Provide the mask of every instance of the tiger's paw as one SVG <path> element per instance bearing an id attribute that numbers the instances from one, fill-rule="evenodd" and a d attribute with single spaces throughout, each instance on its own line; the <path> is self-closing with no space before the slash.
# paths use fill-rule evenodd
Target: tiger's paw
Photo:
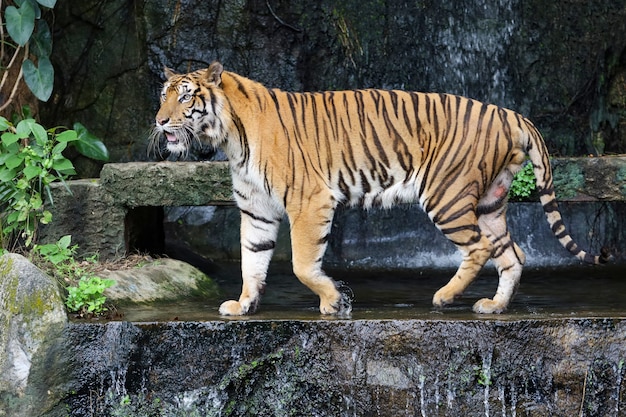
<path id="1" fill-rule="evenodd" d="M 436 307 L 440 308 L 453 303 L 455 299 L 460 295 L 446 288 L 448 286 L 445 286 L 439 290 L 434 294 L 432 303 Z"/>
<path id="2" fill-rule="evenodd" d="M 219 314 L 225 316 L 233 316 L 244 315 L 246 314 L 243 310 L 242 306 L 238 301 L 234 300 L 230 300 L 222 303 L 219 309 Z"/>
<path id="3" fill-rule="evenodd" d="M 222 303 L 219 309 L 219 314 L 225 316 L 239 316 L 244 315 L 251 314 L 255 312 L 257 303 L 245 302 L 241 302 L 234 300 L 230 300 Z"/>
<path id="4" fill-rule="evenodd" d="M 488 298 L 484 298 L 479 300 L 474 304 L 473 309 L 474 313 L 485 314 L 499 314 L 505 311 L 507 307 L 507 304 L 500 302 L 498 302 Z"/>
<path id="5" fill-rule="evenodd" d="M 336 282 L 337 296 L 334 302 L 320 300 L 320 312 L 325 315 L 334 315 L 341 318 L 348 318 L 351 316 L 352 308 L 353 292 L 345 283 L 341 282 Z"/>

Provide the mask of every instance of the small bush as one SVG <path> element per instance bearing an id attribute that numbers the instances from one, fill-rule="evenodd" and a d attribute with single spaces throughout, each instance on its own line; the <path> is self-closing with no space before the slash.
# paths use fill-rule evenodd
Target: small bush
<path id="1" fill-rule="evenodd" d="M 529 198 L 534 190 L 536 189 L 536 179 L 533 171 L 533 167 L 532 163 L 528 162 L 524 166 L 515 176 L 511 184 L 509 195 L 513 200 L 523 200 Z"/>
<path id="2" fill-rule="evenodd" d="M 84 276 L 80 278 L 77 286 L 71 286 L 67 288 L 68 294 L 66 301 L 67 311 L 79 313 L 81 315 L 98 315 L 103 313 L 108 310 L 105 306 L 106 298 L 103 294 L 106 289 L 114 285 L 116 281 L 109 279 L 105 279 L 95 276 Z"/>
<path id="3" fill-rule="evenodd" d="M 88 260 L 79 263 L 75 259 L 75 252 L 79 246 L 71 244 L 71 235 L 65 235 L 58 242 L 44 245 L 35 245 L 31 252 L 31 257 L 39 257 L 35 261 L 66 286 L 67 296 L 65 304 L 70 313 L 76 313 L 81 316 L 95 316 L 103 314 L 108 310 L 105 306 L 106 298 L 103 294 L 105 290 L 115 284 L 114 280 L 100 278 L 90 271 Z M 46 263 L 50 268 L 44 268 Z"/>

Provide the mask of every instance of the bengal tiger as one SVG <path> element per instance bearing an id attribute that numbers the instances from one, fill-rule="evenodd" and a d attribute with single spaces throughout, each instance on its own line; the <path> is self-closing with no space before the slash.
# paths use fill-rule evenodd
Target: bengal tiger
<path id="1" fill-rule="evenodd" d="M 348 315 L 351 310 L 351 299 L 338 283 L 324 273 L 322 263 L 335 211 L 339 205 L 371 207 L 418 201 L 435 225 L 462 253 L 462 262 L 451 280 L 434 294 L 433 305 L 437 307 L 448 305 L 461 295 L 489 259 L 493 259 L 499 276 L 497 291 L 492 299 L 484 298 L 474 303 L 473 310 L 479 313 L 499 313 L 506 310 L 520 281 L 525 255 L 510 236 L 505 217 L 508 191 L 514 176 L 528 156 L 533 165 L 541 204 L 554 235 L 569 252 L 586 263 L 599 264 L 608 261 L 609 254 L 592 255 L 581 249 L 569 235 L 557 206 L 548 152 L 541 135 L 530 121 L 514 111 L 455 95 L 370 89 L 349 91 L 289 92 L 269 88 L 235 73 L 226 71 L 218 61 L 206 68 L 186 74 L 177 74 L 166 67 L 154 134 L 165 137 L 170 152 L 185 153 L 194 140 L 222 149 L 228 158 L 232 177 L 233 193 L 241 215 L 241 270 L 243 283 L 240 299 L 223 302 L 218 310 L 221 315 L 246 315 L 256 311 L 264 290 L 268 266 L 275 246 L 279 225 L 286 212 L 290 225 L 293 271 L 299 280 L 320 297 L 319 311 L 326 315 Z"/>

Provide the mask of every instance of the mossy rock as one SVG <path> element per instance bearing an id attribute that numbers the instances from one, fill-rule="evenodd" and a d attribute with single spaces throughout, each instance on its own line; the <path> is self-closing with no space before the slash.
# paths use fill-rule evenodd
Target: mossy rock
<path id="1" fill-rule="evenodd" d="M 67 323 L 67 317 L 59 286 L 55 280 L 44 273 L 21 255 L 8 253 L 0 257 L 0 416 L 37 416 L 53 407 L 62 395 L 66 379 L 65 371 L 67 367 L 63 344 L 63 331 Z"/>
<path id="2" fill-rule="evenodd" d="M 145 303 L 157 301 L 172 301 L 192 297 L 210 299 L 217 298 L 219 294 L 218 287 L 212 279 L 194 267 L 184 262 L 173 259 L 163 258 L 130 269 L 102 272 L 97 275 L 102 277 L 115 280 L 116 284 L 105 291 L 107 298 L 112 301 L 126 303 Z"/>

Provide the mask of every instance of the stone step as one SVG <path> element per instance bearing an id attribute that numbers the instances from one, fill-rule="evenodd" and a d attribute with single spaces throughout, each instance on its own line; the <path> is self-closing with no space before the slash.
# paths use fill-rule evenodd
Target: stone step
<path id="1" fill-rule="evenodd" d="M 186 162 L 182 163 L 166 162 L 153 163 L 149 162 L 135 162 L 133 163 L 111 163 L 104 166 L 101 173 L 100 182 L 104 188 L 113 198 L 116 204 L 132 208 L 142 206 L 180 206 L 211 205 L 223 203 L 233 203 L 230 174 L 227 162 Z M 592 200 L 615 201 L 626 201 L 626 157 L 617 157 L 595 158 L 553 158 L 552 162 L 555 187 L 558 199 L 562 201 L 588 201 Z"/>
<path id="2" fill-rule="evenodd" d="M 67 188 L 61 184 L 53 184 L 53 223 L 42 228 L 40 236 L 43 242 L 56 241 L 63 235 L 72 234 L 74 243 L 87 252 L 98 252 L 103 259 L 121 256 L 137 248 L 159 253 L 163 240 L 163 206 L 176 206 L 233 205 L 230 171 L 227 162 L 133 162 L 105 164 L 99 179 L 67 181 Z M 620 203 L 626 201 L 626 157 L 603 157 L 599 158 L 555 158 L 551 161 L 554 168 L 554 181 L 558 199 L 564 202 L 596 201 Z"/>

